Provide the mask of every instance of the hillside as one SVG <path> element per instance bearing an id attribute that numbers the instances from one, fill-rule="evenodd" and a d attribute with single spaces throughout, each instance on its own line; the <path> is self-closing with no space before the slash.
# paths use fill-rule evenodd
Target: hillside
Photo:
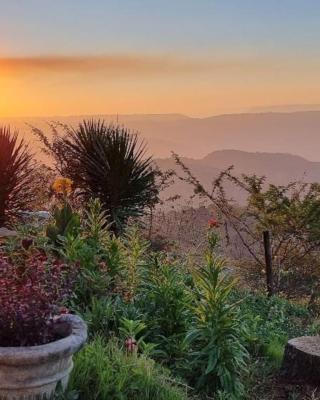
<path id="1" fill-rule="evenodd" d="M 207 155 L 210 150 L 221 150 L 231 148 L 237 150 L 252 152 L 285 153 L 296 154 L 310 160 L 320 161 L 319 149 L 320 145 L 320 111 L 302 111 L 289 113 L 255 113 L 222 115 L 205 118 L 193 118 L 178 114 L 150 115 L 107 115 L 85 116 L 86 118 L 104 118 L 108 121 L 118 121 L 135 131 L 139 131 L 142 137 L 147 141 L 149 152 L 155 157 L 162 158 L 170 156 L 170 151 L 174 151 L 185 157 L 201 158 Z M 30 130 L 25 123 L 46 128 L 46 121 L 58 120 L 64 123 L 77 124 L 84 116 L 64 117 L 41 118 L 0 119 L 0 123 L 9 124 L 18 128 L 31 140 Z"/>
<path id="2" fill-rule="evenodd" d="M 301 157 L 285 153 L 261 153 L 257 152 L 253 153 L 236 150 L 223 150 L 219 151 L 215 151 L 200 159 L 182 158 L 182 161 L 191 169 L 193 173 L 206 187 L 210 187 L 213 178 L 217 176 L 221 170 L 233 165 L 235 174 L 256 174 L 260 176 L 266 176 L 269 181 L 275 184 L 284 185 L 292 181 L 303 180 L 310 182 L 320 182 L 320 162 L 311 162 Z M 169 197 L 175 194 L 179 194 L 186 200 L 192 193 L 192 188 L 180 180 L 176 180 L 175 184 L 164 192 L 164 198 Z M 160 169 L 164 170 L 173 169 L 179 171 L 171 157 L 164 159 L 157 159 L 156 162 Z M 227 184 L 227 191 L 229 195 L 238 201 L 242 202 L 245 197 L 233 185 Z"/>

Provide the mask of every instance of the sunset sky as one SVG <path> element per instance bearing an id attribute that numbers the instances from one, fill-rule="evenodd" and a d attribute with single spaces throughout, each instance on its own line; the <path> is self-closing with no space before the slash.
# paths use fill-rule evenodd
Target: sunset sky
<path id="1" fill-rule="evenodd" d="M 257 107 L 298 104 L 320 104 L 320 0 L 126 0 L 0 0 L 0 116 L 35 116 L 131 113 L 181 113 L 193 116 L 202 116 L 251 110 Z"/>

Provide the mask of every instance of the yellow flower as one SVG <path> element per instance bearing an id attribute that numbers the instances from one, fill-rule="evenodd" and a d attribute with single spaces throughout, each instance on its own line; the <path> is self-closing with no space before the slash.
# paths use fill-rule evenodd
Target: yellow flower
<path id="1" fill-rule="evenodd" d="M 58 179 L 57 177 L 52 186 L 52 188 L 55 193 L 59 194 L 68 195 L 72 192 L 72 186 L 73 182 L 71 179 L 62 177 L 59 177 Z"/>

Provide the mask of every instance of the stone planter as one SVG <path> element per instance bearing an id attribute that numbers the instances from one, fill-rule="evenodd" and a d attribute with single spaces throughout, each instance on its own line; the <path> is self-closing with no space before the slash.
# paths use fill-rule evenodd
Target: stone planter
<path id="1" fill-rule="evenodd" d="M 84 344 L 87 338 L 87 329 L 86 325 L 80 317 L 73 315 L 63 315 L 57 321 L 55 325 L 56 332 L 64 338 L 44 345 L 25 347 L 0 347 L 0 400 L 32 400 L 49 399 L 54 392 L 59 381 L 64 389 L 67 385 L 70 373 L 73 367 L 72 357 Z"/>

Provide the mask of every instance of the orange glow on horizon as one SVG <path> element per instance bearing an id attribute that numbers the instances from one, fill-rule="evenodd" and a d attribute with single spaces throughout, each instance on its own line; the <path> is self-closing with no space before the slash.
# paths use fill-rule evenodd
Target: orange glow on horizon
<path id="1" fill-rule="evenodd" d="M 320 104 L 320 84 L 317 80 L 318 65 L 295 65 L 289 60 L 259 60 L 241 57 L 199 60 L 165 56 L 121 55 L 109 55 L 109 56 L 0 58 L 0 116 L 42 116 L 91 114 L 180 113 L 192 116 L 205 116 L 223 113 L 241 112 L 253 107 L 280 104 Z"/>

